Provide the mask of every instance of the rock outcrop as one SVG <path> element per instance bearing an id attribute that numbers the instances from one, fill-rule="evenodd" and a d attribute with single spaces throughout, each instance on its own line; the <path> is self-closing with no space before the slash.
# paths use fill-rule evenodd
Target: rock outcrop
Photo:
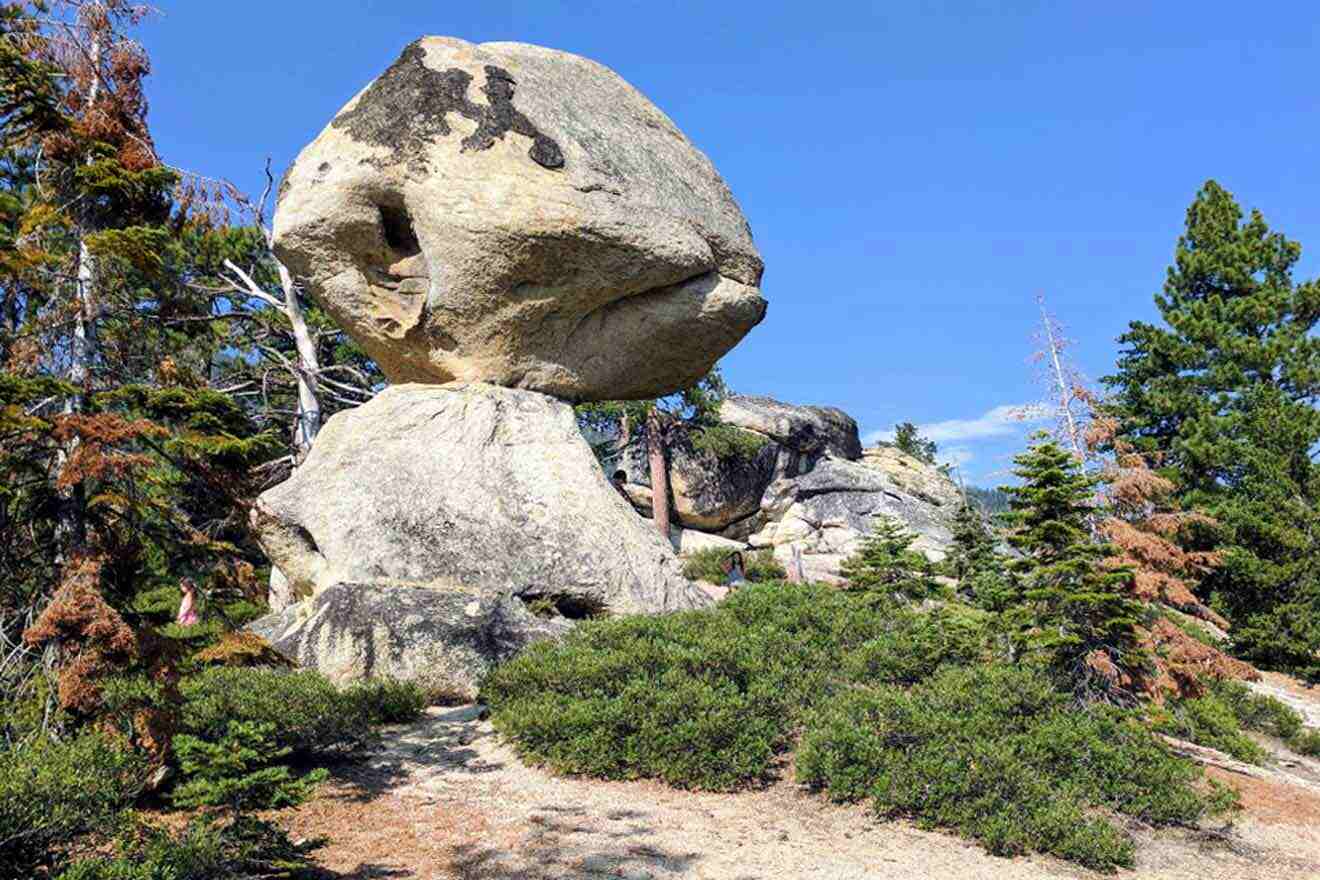
<path id="1" fill-rule="evenodd" d="M 684 554 L 708 545 L 724 548 L 771 548 L 787 569 L 800 563 L 807 579 L 836 581 L 840 564 L 870 534 L 876 515 L 892 515 L 917 537 L 913 546 L 935 560 L 943 557 L 952 538 L 950 526 L 961 499 L 955 484 L 940 470 L 889 445 L 862 449 L 855 420 L 836 408 L 795 406 L 767 398 L 734 396 L 722 403 L 720 421 L 755 436 L 760 448 L 752 454 L 723 456 L 696 449 L 690 441 L 680 441 L 669 452 L 674 519 L 682 528 L 677 544 Z M 639 512 L 649 516 L 651 492 L 644 437 L 638 437 L 607 467 L 626 473 L 625 491 Z"/>
<path id="2" fill-rule="evenodd" d="M 701 377 L 763 317 L 766 305 L 758 290 L 763 266 L 744 217 L 711 162 L 648 100 L 608 68 L 571 54 L 519 43 L 471 44 L 454 38 L 426 37 L 407 47 L 397 61 L 353 99 L 299 156 L 282 184 L 274 226 L 276 253 L 314 296 L 378 363 L 392 382 L 478 381 L 545 392 L 570 400 L 645 398 L 676 391 Z"/>
<path id="3" fill-rule="evenodd" d="M 315 668 L 339 684 L 374 677 L 413 681 L 425 689 L 433 700 L 474 700 L 482 677 L 493 667 L 536 639 L 556 637 L 571 628 L 571 622 L 559 617 L 539 618 L 518 598 L 501 594 L 474 596 L 463 592 L 419 586 L 337 583 L 322 591 L 304 605 L 296 605 L 261 619 L 249 627 L 285 656 L 304 667 Z"/>
<path id="4" fill-rule="evenodd" d="M 486 667 L 530 640 L 558 632 L 574 620 L 595 615 L 662 612 L 700 607 L 710 599 L 682 576 L 672 548 L 614 491 L 579 431 L 571 406 L 542 394 L 477 383 L 391 386 L 361 407 L 339 413 L 326 423 L 306 460 L 287 481 L 261 495 L 251 516 L 261 545 L 285 579 L 296 603 L 253 626 L 298 661 L 341 678 L 378 674 L 425 678 L 428 688 L 467 693 Z"/>
<path id="5" fill-rule="evenodd" d="M 308 458 L 287 481 L 263 493 L 251 512 L 258 539 L 298 599 L 314 595 L 337 583 L 423 586 L 474 596 L 511 595 L 528 601 L 545 600 L 584 614 L 656 612 L 696 607 L 703 601 L 680 574 L 669 546 L 611 487 L 578 429 L 571 406 L 545 395 L 477 383 L 390 386 L 365 405 L 332 416 L 318 436 Z"/>

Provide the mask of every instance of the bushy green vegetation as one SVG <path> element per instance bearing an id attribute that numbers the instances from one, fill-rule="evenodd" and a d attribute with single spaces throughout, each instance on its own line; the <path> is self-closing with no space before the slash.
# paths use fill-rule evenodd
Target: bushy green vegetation
<path id="1" fill-rule="evenodd" d="M 732 552 L 721 548 L 703 548 L 685 556 L 683 560 L 683 575 L 691 580 L 703 580 L 711 583 L 722 584 L 727 576 L 722 567 Z M 786 575 L 785 570 L 768 547 L 757 551 L 744 551 L 742 555 L 745 565 L 745 577 L 749 582 L 764 582 L 783 579 Z"/>
<path id="2" fill-rule="evenodd" d="M 122 811 L 138 797 L 146 779 L 146 765 L 141 755 L 99 734 L 85 734 L 60 743 L 41 736 L 0 749 L 0 879 L 26 880 L 37 874 L 37 868 L 57 862 L 61 850 L 86 833 L 111 830 Z"/>
<path id="3" fill-rule="evenodd" d="M 230 721 L 223 736 L 213 742 L 187 735 L 176 737 L 174 747 L 184 781 L 173 790 L 172 799 L 175 806 L 221 808 L 237 815 L 245 811 L 277 808 L 301 804 L 328 775 L 323 767 L 297 777 L 283 761 L 292 753 L 292 747 L 276 745 L 275 725 L 268 722 Z"/>
<path id="4" fill-rule="evenodd" d="M 1320 730 L 1306 728 L 1302 716 L 1283 702 L 1270 696 L 1255 694 L 1243 683 L 1235 681 L 1218 681 L 1200 697 L 1176 702 L 1155 715 L 1157 726 L 1163 732 L 1223 751 L 1243 761 L 1261 763 L 1267 759 L 1267 751 L 1242 731 L 1248 730 L 1266 734 L 1282 740 L 1287 747 L 1300 754 L 1311 756 L 1320 755 Z"/>
<path id="5" fill-rule="evenodd" d="M 284 831 L 272 823 L 245 816 L 229 824 L 218 824 L 202 819 L 195 820 L 179 833 L 141 824 L 122 834 L 115 842 L 113 855 L 94 857 L 80 861 L 58 876 L 58 880 L 277 880 L 307 875 L 310 866 L 308 855 L 325 843 L 318 839 L 294 843 Z"/>
<path id="6" fill-rule="evenodd" d="M 1101 869 L 1131 863 L 1131 842 L 1106 813 L 1129 815 L 1155 825 L 1189 822 L 1232 806 L 1232 794 L 1203 786 L 1199 769 L 1169 752 L 1132 711 L 1101 705 L 1081 709 L 1069 687 L 1061 687 L 1049 663 L 1009 663 L 995 616 L 957 605 L 924 612 L 896 602 L 872 603 L 826 586 L 776 584 L 750 585 L 713 609 L 655 618 L 630 618 L 586 623 L 560 643 L 537 645 L 492 673 L 482 689 L 494 723 L 527 758 L 562 772 L 617 779 L 650 777 L 681 787 L 730 791 L 774 778 L 799 735 L 798 778 L 842 800 L 870 799 L 883 815 L 903 815 L 968 834 L 998 853 L 1045 851 Z"/>
<path id="7" fill-rule="evenodd" d="M 1155 825 L 1182 824 L 1232 807 L 1233 793 L 1215 787 L 1207 795 L 1198 790 L 1199 768 L 1171 757 L 1165 747 L 1131 714 L 1100 704 L 1082 710 L 1040 670 L 1008 665 L 980 665 L 966 668 L 946 667 L 908 688 L 884 685 L 847 690 L 808 719 L 797 758 L 798 779 L 843 801 L 869 800 L 880 815 L 913 817 L 926 827 L 947 827 L 980 841 L 992 853 L 1009 856 L 1040 850 L 1099 869 L 1132 865 L 1132 843 L 1119 826 L 1095 811 L 1099 807 Z"/>
<path id="8" fill-rule="evenodd" d="M 425 696 L 415 685 L 377 680 L 357 684 L 341 690 L 315 671 L 289 672 L 271 669 L 214 667 L 206 669 L 182 682 L 184 701 L 180 725 L 183 732 L 210 742 L 220 742 L 234 721 L 273 725 L 276 745 L 289 748 L 295 756 L 357 749 L 370 740 L 372 725 L 415 719 L 425 704 Z"/>
<path id="9" fill-rule="evenodd" d="M 694 427 L 689 436 L 692 447 L 697 450 L 710 453 L 721 459 L 739 458 L 752 459 L 767 445 L 768 439 L 762 435 L 729 424 L 718 423 Z"/>

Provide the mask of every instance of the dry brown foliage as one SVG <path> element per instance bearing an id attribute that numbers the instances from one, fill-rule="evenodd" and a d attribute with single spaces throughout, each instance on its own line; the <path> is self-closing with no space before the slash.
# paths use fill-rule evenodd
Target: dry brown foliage
<path id="1" fill-rule="evenodd" d="M 246 667 L 267 666 L 292 668 L 295 664 L 278 652 L 263 638 L 252 633 L 237 631 L 223 633 L 217 643 L 197 653 L 194 658 L 203 663 L 226 666 Z"/>
<path id="2" fill-rule="evenodd" d="M 24 643 L 35 651 L 49 647 L 55 650 L 58 700 L 61 708 L 85 718 L 97 720 L 112 731 L 125 721 L 132 731 L 134 743 L 157 762 L 165 761 L 174 727 L 173 714 L 167 706 L 135 706 L 127 719 L 107 716 L 102 687 L 105 678 L 133 670 L 143 672 L 151 681 L 165 686 L 167 704 L 175 701 L 177 677 L 173 662 L 157 638 L 132 628 L 104 599 L 100 587 L 104 559 L 85 555 L 74 558 L 65 566 L 61 582 L 44 612 L 23 634 Z"/>

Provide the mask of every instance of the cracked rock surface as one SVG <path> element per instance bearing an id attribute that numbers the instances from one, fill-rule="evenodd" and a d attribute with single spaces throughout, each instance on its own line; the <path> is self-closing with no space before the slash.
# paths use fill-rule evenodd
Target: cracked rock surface
<path id="1" fill-rule="evenodd" d="M 763 266 L 741 211 L 711 162 L 650 101 L 613 72 L 588 59 L 518 42 L 474 44 L 446 37 L 425 37 L 408 46 L 396 62 L 349 102 L 297 159 L 282 183 L 275 220 L 276 252 L 310 292 L 380 365 L 391 382 L 479 381 L 534 390 L 571 400 L 642 398 L 673 392 L 699 378 L 761 320 L 767 307 L 758 290 Z"/>

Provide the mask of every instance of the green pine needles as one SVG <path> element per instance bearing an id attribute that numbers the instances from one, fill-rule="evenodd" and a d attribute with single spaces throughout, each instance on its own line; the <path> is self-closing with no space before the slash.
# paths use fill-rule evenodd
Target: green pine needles
<path id="1" fill-rule="evenodd" d="M 1187 550 L 1216 550 L 1222 562 L 1204 577 L 1197 591 L 1231 621 L 1234 652 L 1256 663 L 1320 677 L 1320 553 L 1312 536 L 1320 532 L 1320 470 L 1311 457 L 1320 439 L 1320 339 L 1312 333 L 1320 317 L 1320 282 L 1296 282 L 1292 277 L 1302 246 L 1269 229 L 1258 210 L 1247 219 L 1231 194 L 1211 180 L 1196 194 L 1162 291 L 1155 298 L 1163 323 L 1133 322 L 1119 341 L 1124 346 L 1114 375 L 1104 379 L 1114 395 L 1111 410 L 1119 425 L 1119 437 L 1155 464 L 1177 487 L 1175 499 L 1182 509 L 1206 513 L 1218 526 L 1183 538 Z"/>
<path id="2" fill-rule="evenodd" d="M 932 575 L 932 566 L 924 555 L 910 548 L 916 537 L 910 533 L 894 518 L 880 513 L 875 518 L 872 535 L 868 537 L 860 549 L 841 564 L 840 575 L 847 581 L 846 590 L 856 593 L 864 593 L 878 601 L 884 601 L 895 595 L 918 600 L 940 595 L 940 588 Z"/>
<path id="3" fill-rule="evenodd" d="M 1136 642 L 1142 607 L 1129 593 L 1130 571 L 1103 566 L 1104 559 L 1115 555 L 1112 548 L 1093 539 L 1088 526 L 1095 479 L 1083 473 L 1075 457 L 1050 440 L 1042 439 L 1015 459 L 1021 484 L 1008 490 L 1012 496 L 1009 520 L 1014 527 L 1007 540 L 1022 555 L 1008 563 L 1018 590 L 1018 600 L 1004 615 L 1020 653 L 1041 655 L 1080 692 L 1090 696 L 1113 695 L 1118 685 L 1146 667 L 1146 655 Z"/>

